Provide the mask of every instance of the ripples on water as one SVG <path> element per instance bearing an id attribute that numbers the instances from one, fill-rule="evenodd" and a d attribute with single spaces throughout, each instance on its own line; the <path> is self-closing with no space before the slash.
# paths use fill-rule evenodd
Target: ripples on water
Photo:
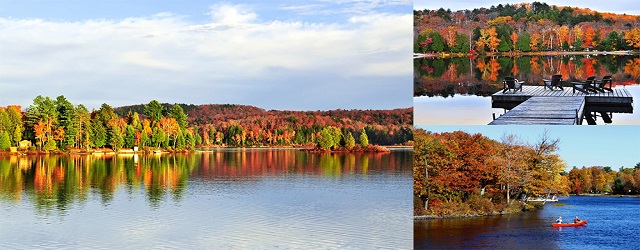
<path id="1" fill-rule="evenodd" d="M 23 179 L 13 180 L 24 185 L 19 193 L 15 193 L 15 183 L 9 184 L 5 174 L 0 181 L 0 249 L 42 248 L 141 249 L 153 248 L 244 249 L 287 248 L 320 249 L 368 249 L 372 248 L 407 249 L 412 247 L 411 226 L 412 155 L 410 151 L 393 152 L 388 154 L 369 154 L 321 156 L 290 151 L 248 151 L 229 154 L 199 154 L 174 160 L 164 159 L 155 162 L 142 160 L 139 168 L 132 160 L 108 160 L 105 166 L 92 165 L 73 176 L 68 168 L 63 180 L 59 175 L 44 176 L 44 189 L 34 188 L 30 182 L 34 182 L 33 170 L 24 170 L 22 176 L 14 171 L 9 175 Z M 86 185 L 64 186 L 81 182 L 91 182 L 88 192 L 80 192 Z M 0 174 L 7 171 L 0 158 Z M 139 181 L 135 171 L 128 168 L 139 169 Z M 62 207 L 60 196 L 67 199 Z M 104 173 L 100 168 L 111 169 Z"/>
<path id="2" fill-rule="evenodd" d="M 640 249 L 640 234 L 638 234 L 640 226 L 640 198 L 602 197 L 595 197 L 573 196 L 558 202 L 566 206 L 555 206 L 548 204 L 541 210 L 510 215 L 472 218 L 425 220 L 414 222 L 414 243 L 416 249 L 523 249 Z M 561 216 L 567 221 L 571 221 L 575 215 L 588 220 L 588 225 L 579 227 L 552 228 L 551 223 Z"/>

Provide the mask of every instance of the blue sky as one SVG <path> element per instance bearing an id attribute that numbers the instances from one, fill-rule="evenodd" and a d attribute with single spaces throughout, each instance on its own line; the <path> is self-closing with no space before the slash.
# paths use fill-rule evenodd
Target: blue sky
<path id="1" fill-rule="evenodd" d="M 169 103 L 228 103 L 252 105 L 267 109 L 304 110 L 355 109 L 392 109 L 412 106 L 412 66 L 410 58 L 412 51 L 412 2 L 405 0 L 383 0 L 219 1 L 139 0 L 135 1 L 44 1 L 40 0 L 12 1 L 0 0 L 0 106 L 17 104 L 27 107 L 36 95 L 56 96 L 65 95 L 71 102 L 97 108 L 105 102 L 115 107 L 148 102 L 153 99 Z"/>
<path id="2" fill-rule="evenodd" d="M 547 128 L 550 138 L 556 138 L 560 140 L 560 144 L 558 154 L 564 159 L 568 166 L 568 170 L 574 166 L 579 168 L 583 166 L 609 166 L 616 170 L 622 167 L 634 167 L 640 160 L 640 126 L 467 126 L 462 125 L 458 126 L 416 126 L 428 131 L 437 132 L 449 132 L 461 130 L 472 134 L 480 133 L 492 139 L 499 141 L 504 134 L 516 134 L 525 142 L 533 145 Z"/>
<path id="3" fill-rule="evenodd" d="M 621 14 L 640 15 L 640 5 L 637 0 L 619 0 L 613 1 L 591 0 L 583 0 L 579 1 L 571 0 L 546 0 L 548 1 L 536 0 L 539 2 L 543 2 L 549 5 L 566 6 L 588 8 L 602 12 L 608 12 Z M 515 1 L 511 0 L 458 0 L 454 1 L 444 0 L 414 0 L 414 9 L 419 10 L 429 9 L 432 10 L 436 10 L 440 8 L 449 9 L 453 11 L 465 9 L 471 9 L 484 7 L 488 8 L 494 5 L 503 4 L 530 3 L 535 2 L 537 1 L 526 0 L 519 0 Z"/>
<path id="4" fill-rule="evenodd" d="M 278 20 L 297 20 L 315 22 L 344 22 L 353 14 L 364 14 L 378 12 L 405 14 L 412 9 L 412 2 L 405 0 L 280 0 L 264 1 L 260 0 L 226 1 L 212 1 L 192 0 L 188 1 L 168 0 L 104 0 L 96 1 L 62 0 L 51 1 L 35 0 L 0 0 L 0 16 L 24 19 L 40 18 L 50 20 L 78 21 L 89 19 L 121 19 L 132 17 L 152 16 L 156 14 L 165 12 L 185 16 L 186 19 L 198 22 L 209 21 L 210 6 L 221 3 L 229 5 L 243 5 L 247 8 L 255 10 L 260 13 L 259 21 Z"/>

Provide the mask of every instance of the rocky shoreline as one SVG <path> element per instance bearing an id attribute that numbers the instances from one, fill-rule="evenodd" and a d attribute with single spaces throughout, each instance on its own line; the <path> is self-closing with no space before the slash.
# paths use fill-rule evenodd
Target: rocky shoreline
<path id="1" fill-rule="evenodd" d="M 414 221 L 417 220 L 439 219 L 464 218 L 483 217 L 487 216 L 506 215 L 522 212 L 524 211 L 512 212 L 503 211 L 499 212 L 495 211 L 494 212 L 487 214 L 475 214 L 455 215 L 445 215 L 441 216 L 431 215 L 418 215 L 414 216 Z"/>

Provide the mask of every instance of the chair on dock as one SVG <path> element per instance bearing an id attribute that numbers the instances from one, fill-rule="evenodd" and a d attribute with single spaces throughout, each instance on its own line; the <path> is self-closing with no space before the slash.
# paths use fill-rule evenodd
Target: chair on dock
<path id="1" fill-rule="evenodd" d="M 605 90 L 611 92 L 613 92 L 612 87 L 612 77 L 611 75 L 607 75 L 602 78 L 602 80 L 596 81 L 595 86 L 594 86 L 597 90 L 601 92 L 605 92 Z M 608 83 L 609 87 L 607 88 L 606 86 Z"/>
<path id="2" fill-rule="evenodd" d="M 505 77 L 503 81 L 504 87 L 503 93 L 511 89 L 513 89 L 515 93 L 515 91 L 520 90 L 522 93 L 522 88 L 523 82 L 518 81 L 518 80 L 513 77 Z"/>
<path id="3" fill-rule="evenodd" d="M 585 94 L 589 94 L 590 92 L 597 93 L 598 91 L 595 86 L 595 76 L 591 76 L 586 79 L 586 81 L 582 82 L 572 82 L 573 86 L 573 94 L 577 90 Z"/>
<path id="4" fill-rule="evenodd" d="M 553 90 L 555 88 L 560 89 L 558 90 L 563 90 L 562 83 L 562 75 L 556 74 L 558 75 L 553 75 L 551 80 L 549 80 L 543 79 L 544 83 L 544 88 L 548 88 L 551 90 Z"/>

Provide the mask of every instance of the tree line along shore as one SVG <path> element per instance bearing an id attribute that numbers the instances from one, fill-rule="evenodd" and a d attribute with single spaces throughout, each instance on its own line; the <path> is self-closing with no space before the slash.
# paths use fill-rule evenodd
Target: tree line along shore
<path id="1" fill-rule="evenodd" d="M 486 8 L 452 11 L 441 8 L 437 10 L 414 10 L 414 53 L 422 53 L 433 56 L 450 55 L 474 55 L 478 54 L 501 55 L 552 55 L 558 53 L 567 54 L 596 51 L 614 51 L 625 54 L 632 50 L 640 50 L 640 16 L 599 12 L 589 9 L 565 6 L 557 6 L 539 2 L 499 5 Z"/>
<path id="2" fill-rule="evenodd" d="M 416 219 L 480 216 L 506 214 L 534 209 L 543 206 L 543 202 L 534 201 L 528 202 L 528 198 L 546 197 L 551 194 L 558 195 L 576 194 L 581 195 L 640 195 L 640 163 L 630 168 L 620 167 L 617 172 L 609 166 L 574 167 L 568 172 L 564 171 L 569 167 L 556 152 L 559 148 L 559 140 L 550 138 L 545 131 L 535 143 L 524 143 L 514 135 L 505 135 L 498 141 L 485 137 L 481 134 L 471 134 L 460 131 L 440 133 L 434 133 L 419 129 L 414 131 L 415 138 L 414 153 L 414 215 Z"/>
<path id="3" fill-rule="evenodd" d="M 53 100 L 49 97 L 37 96 L 31 105 L 24 110 L 19 105 L 0 106 L 0 154 L 87 153 L 140 153 L 179 152 L 192 150 L 225 147 L 294 147 L 330 151 L 384 151 L 383 145 L 412 145 L 411 117 L 412 109 L 378 110 L 287 111 L 266 111 L 252 106 L 234 105 L 206 105 L 164 104 L 152 99 L 148 104 L 114 108 L 105 103 L 97 110 L 90 111 L 82 104 L 74 105 L 62 95 Z"/>

